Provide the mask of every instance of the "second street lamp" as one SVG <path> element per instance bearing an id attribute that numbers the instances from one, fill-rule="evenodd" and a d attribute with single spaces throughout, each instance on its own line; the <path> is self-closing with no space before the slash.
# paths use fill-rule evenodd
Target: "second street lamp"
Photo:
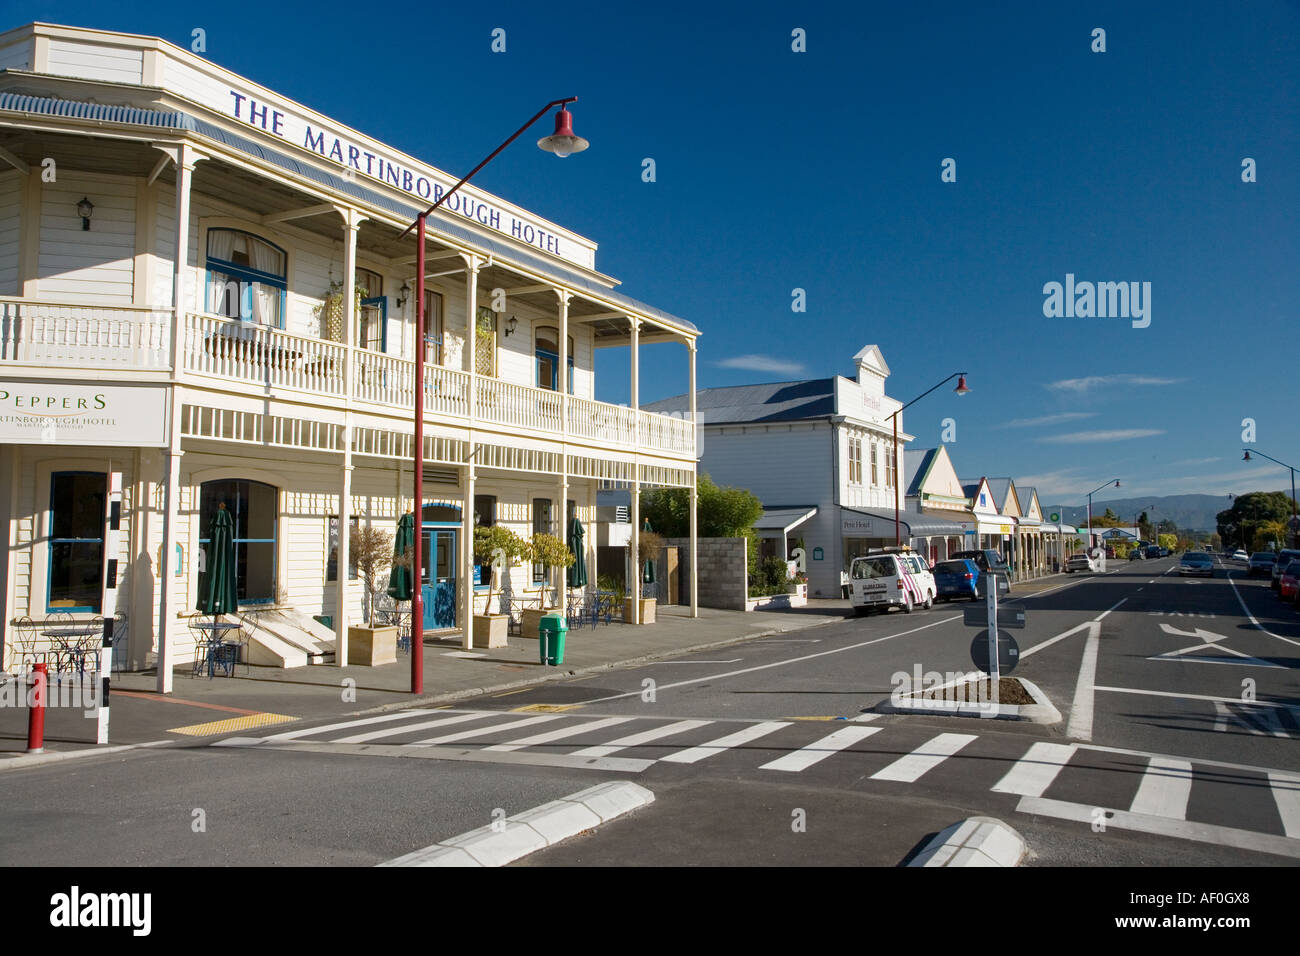
<path id="1" fill-rule="evenodd" d="M 1093 547 L 1091 522 L 1092 518 L 1092 496 L 1105 488 L 1112 486 L 1112 481 L 1114 487 L 1120 487 L 1120 479 L 1116 478 L 1106 482 L 1091 492 L 1087 494 L 1088 504 L 1088 539 L 1087 548 L 1089 551 Z"/>
<path id="2" fill-rule="evenodd" d="M 539 140 L 538 147 L 561 158 L 586 149 L 590 143 L 573 133 L 571 114 L 564 107 L 578 98 L 569 97 L 549 102 L 418 217 L 399 237 L 399 241 L 415 229 L 417 233 L 415 304 L 414 435 L 413 516 L 415 520 L 415 545 L 412 550 L 411 647 L 411 692 L 418 695 L 423 689 L 423 613 L 422 576 L 423 521 L 423 446 L 425 325 L 424 304 L 426 225 L 428 217 L 477 173 L 550 109 L 558 106 L 554 134 Z M 467 314 L 467 327 L 473 330 L 475 317 Z M 466 618 L 471 617 L 473 608 L 465 608 Z M 472 508 L 474 502 L 468 501 L 465 507 Z M 472 460 L 472 449 L 466 460 Z"/>
<path id="3" fill-rule="evenodd" d="M 953 392 L 959 396 L 967 394 L 970 390 L 966 384 L 967 371 L 952 374 L 912 400 L 901 406 L 891 416 L 893 423 L 893 452 L 894 460 L 893 476 L 895 495 L 895 547 L 901 546 L 900 520 L 900 480 L 905 470 L 901 466 L 898 444 L 898 423 L 897 416 L 908 407 L 931 393 L 954 378 L 958 378 L 958 383 Z"/>
<path id="4" fill-rule="evenodd" d="M 1293 508 L 1291 521 L 1288 526 L 1288 530 L 1292 537 L 1293 546 L 1300 538 L 1300 519 L 1297 515 L 1297 508 L 1295 486 L 1295 467 L 1256 450 L 1255 454 L 1289 469 L 1291 476 L 1292 493 L 1291 495 Z M 1251 450 L 1243 449 L 1244 454 L 1242 460 L 1247 462 L 1251 461 Z"/>

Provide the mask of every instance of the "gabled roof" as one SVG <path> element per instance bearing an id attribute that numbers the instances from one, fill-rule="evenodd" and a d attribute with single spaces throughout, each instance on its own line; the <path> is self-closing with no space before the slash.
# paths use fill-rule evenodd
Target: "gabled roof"
<path id="1" fill-rule="evenodd" d="M 1036 512 L 1036 516 L 1041 519 L 1043 517 L 1041 505 L 1037 498 L 1036 488 L 1031 486 L 1018 489 L 1018 497 L 1021 501 L 1023 505 L 1023 512 L 1027 517 Z"/>
<path id="2" fill-rule="evenodd" d="M 696 404 L 699 421 L 703 424 L 792 421 L 831 417 L 834 411 L 834 380 L 829 378 L 815 380 L 708 388 L 696 392 Z M 689 410 L 689 394 L 683 394 L 642 405 L 644 410 L 664 413 Z"/>
<path id="3" fill-rule="evenodd" d="M 907 482 L 905 496 L 914 497 L 919 495 L 926 479 L 939 453 L 939 447 L 927 449 L 904 449 L 904 480 Z"/>
<path id="4" fill-rule="evenodd" d="M 891 372 L 878 346 L 870 343 L 854 355 L 855 366 L 865 366 L 883 376 L 889 376 Z"/>
<path id="5" fill-rule="evenodd" d="M 987 478 L 988 486 L 997 503 L 999 514 L 1018 516 L 1022 514 L 1019 499 L 1015 491 L 1014 481 L 1008 477 L 1006 478 Z M 1014 501 L 1015 511 L 1009 511 L 1008 506 Z"/>

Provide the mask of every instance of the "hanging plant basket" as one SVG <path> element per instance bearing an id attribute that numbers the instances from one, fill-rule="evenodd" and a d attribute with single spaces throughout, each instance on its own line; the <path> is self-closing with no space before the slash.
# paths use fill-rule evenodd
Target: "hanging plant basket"
<path id="1" fill-rule="evenodd" d="M 330 284 L 321 304 L 313 309 L 313 314 L 318 318 L 320 325 L 320 337 L 328 341 L 345 342 L 345 313 L 342 281 L 334 280 Z M 355 290 L 355 305 L 354 314 L 359 314 L 361 307 L 361 300 L 368 296 L 368 290 L 358 286 Z"/>

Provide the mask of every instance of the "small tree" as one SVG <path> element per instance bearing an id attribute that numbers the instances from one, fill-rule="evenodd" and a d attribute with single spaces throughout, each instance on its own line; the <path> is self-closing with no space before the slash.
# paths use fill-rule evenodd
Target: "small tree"
<path id="1" fill-rule="evenodd" d="M 533 549 L 531 543 L 503 525 L 493 525 L 489 527 L 478 526 L 474 530 L 474 552 L 476 560 L 481 564 L 494 562 L 500 553 L 503 581 L 508 574 L 512 561 L 526 560 L 532 558 Z M 495 588 L 495 563 L 489 571 L 488 592 L 485 614 L 490 614 Z"/>
<path id="2" fill-rule="evenodd" d="M 365 620 L 368 625 L 372 620 L 374 596 L 379 582 L 393 563 L 393 538 L 389 533 L 373 526 L 354 527 L 350 536 L 350 547 L 357 569 L 365 584 Z"/>
<path id="3" fill-rule="evenodd" d="M 638 563 L 635 576 L 638 583 L 637 593 L 641 593 L 639 585 L 643 583 L 645 563 L 655 561 L 666 544 L 666 539 L 655 531 L 640 531 L 638 542 Z"/>
<path id="4" fill-rule="evenodd" d="M 544 574 L 555 568 L 566 569 L 576 562 L 576 558 L 562 539 L 547 533 L 536 533 L 531 540 L 531 560 L 543 565 Z M 546 605 L 546 588 L 543 586 L 542 601 Z"/>

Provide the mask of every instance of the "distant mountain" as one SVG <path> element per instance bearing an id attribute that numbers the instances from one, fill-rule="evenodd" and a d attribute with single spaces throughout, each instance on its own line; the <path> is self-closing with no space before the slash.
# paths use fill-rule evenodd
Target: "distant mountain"
<path id="1" fill-rule="evenodd" d="M 1217 512 L 1230 508 L 1231 503 L 1225 495 L 1184 494 L 1168 496 L 1149 496 L 1101 501 L 1093 497 L 1093 516 L 1104 514 L 1108 508 L 1127 524 L 1131 524 L 1136 516 L 1145 510 L 1153 521 L 1172 519 L 1181 530 L 1215 531 Z M 1087 510 L 1086 503 L 1082 506 L 1043 505 L 1044 517 L 1054 512 L 1060 513 L 1065 523 L 1080 527 L 1086 525 Z"/>

